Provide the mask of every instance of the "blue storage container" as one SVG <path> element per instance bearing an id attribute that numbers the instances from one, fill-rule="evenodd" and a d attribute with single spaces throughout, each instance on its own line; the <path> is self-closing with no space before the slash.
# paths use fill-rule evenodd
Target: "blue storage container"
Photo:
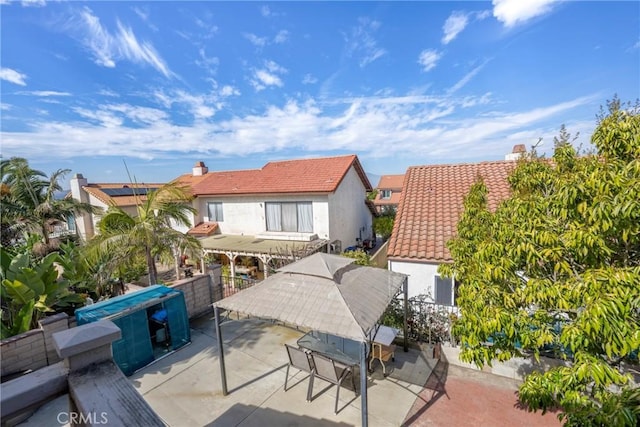
<path id="1" fill-rule="evenodd" d="M 159 357 L 183 346 L 190 342 L 190 333 L 188 316 L 183 292 L 160 285 L 155 285 L 144 289 L 84 307 L 75 311 L 78 326 L 102 319 L 112 320 L 122 330 L 122 338 L 112 343 L 114 360 L 126 375 L 130 375 Z"/>

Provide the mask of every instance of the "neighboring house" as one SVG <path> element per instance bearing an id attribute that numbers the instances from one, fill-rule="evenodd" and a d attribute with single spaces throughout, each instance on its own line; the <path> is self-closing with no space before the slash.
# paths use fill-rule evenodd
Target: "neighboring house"
<path id="1" fill-rule="evenodd" d="M 373 202 L 377 212 L 380 213 L 384 213 L 390 210 L 396 211 L 400 200 L 405 174 L 401 175 L 382 175 L 376 189 L 377 193 Z"/>
<path id="2" fill-rule="evenodd" d="M 100 208 L 101 212 L 94 214 L 85 213 L 75 218 L 75 224 L 78 235 L 85 240 L 91 238 L 96 232 L 97 224 L 101 217 L 101 213 L 104 213 L 112 205 L 119 207 L 129 214 L 134 216 L 137 214 L 136 209 L 136 205 L 145 200 L 148 191 L 156 190 L 164 184 L 160 183 L 146 184 L 148 183 L 89 183 L 87 179 L 81 174 L 76 174 L 70 181 L 70 193 L 73 198 L 85 203 L 89 203 L 93 206 Z"/>
<path id="3" fill-rule="evenodd" d="M 213 172 L 209 172 L 204 163 L 198 162 L 193 169 L 193 173 L 180 176 L 175 180 L 190 187 L 194 197 L 193 206 L 199 211 L 193 219 L 193 227 L 188 232 L 201 238 L 205 252 L 227 255 L 233 272 L 240 256 L 253 258 L 255 266 L 261 271 L 269 271 L 263 267 L 275 258 L 292 257 L 294 252 L 308 254 L 318 250 L 337 252 L 372 238 L 372 219 L 375 212 L 373 206 L 366 198 L 367 192 L 373 189 L 356 155 L 345 156 L 269 162 L 259 169 Z"/>
<path id="4" fill-rule="evenodd" d="M 446 246 L 447 241 L 456 234 L 456 227 L 463 209 L 463 201 L 473 183 L 481 176 L 488 189 L 488 207 L 494 211 L 499 202 L 508 197 L 510 189 L 506 178 L 516 165 L 516 161 L 496 161 L 470 164 L 435 165 L 410 167 L 407 171 L 393 231 L 388 248 L 388 266 L 390 270 L 408 274 L 409 297 L 427 293 L 436 304 L 446 306 L 456 306 L 455 300 L 457 283 L 451 278 L 440 277 L 437 272 L 439 264 L 452 262 L 452 257 Z"/>

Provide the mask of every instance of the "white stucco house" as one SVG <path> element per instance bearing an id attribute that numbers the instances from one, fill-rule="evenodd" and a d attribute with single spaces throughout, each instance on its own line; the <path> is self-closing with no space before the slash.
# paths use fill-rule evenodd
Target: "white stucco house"
<path id="1" fill-rule="evenodd" d="M 75 217 L 75 225 L 77 234 L 84 240 L 91 238 L 97 231 L 97 225 L 102 215 L 111 206 L 117 206 L 130 215 L 137 215 L 136 205 L 145 200 L 147 192 L 156 190 L 165 184 L 159 183 L 91 183 L 81 174 L 79 173 L 74 175 L 70 181 L 70 192 L 69 196 L 79 201 L 90 204 L 98 209 L 96 213 L 89 214 L 83 213 Z"/>
<path id="2" fill-rule="evenodd" d="M 508 176 L 517 163 L 513 160 L 462 164 L 434 165 L 410 167 L 407 171 L 391 238 L 388 249 L 388 268 L 392 271 L 408 274 L 408 287 L 409 297 L 425 294 L 429 296 L 430 301 L 442 306 L 455 307 L 457 284 L 454 279 L 442 277 L 437 272 L 439 264 L 453 262 L 446 244 L 449 239 L 455 236 L 457 224 L 463 209 L 463 202 L 472 185 L 481 176 L 488 189 L 488 206 L 492 210 L 509 195 Z"/>
<path id="3" fill-rule="evenodd" d="M 197 162 L 191 174 L 182 175 L 175 180 L 189 187 L 194 197 L 193 204 L 197 211 L 190 229 L 182 230 L 201 237 L 205 252 L 227 255 L 233 270 L 239 256 L 255 258 L 257 266 L 262 271 L 265 265 L 272 259 L 294 251 L 312 252 L 316 250 L 339 252 L 373 237 L 372 224 L 374 208 L 365 195 L 372 187 L 356 155 L 269 162 L 259 169 L 228 171 L 209 171 L 203 162 Z"/>

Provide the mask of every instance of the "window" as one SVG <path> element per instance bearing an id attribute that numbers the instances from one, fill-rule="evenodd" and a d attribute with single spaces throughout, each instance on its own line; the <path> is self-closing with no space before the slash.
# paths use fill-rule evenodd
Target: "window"
<path id="1" fill-rule="evenodd" d="M 435 278 L 435 303 L 441 305 L 451 306 L 455 305 L 455 297 L 457 294 L 458 283 L 451 278 L 447 278 L 436 275 Z"/>
<path id="2" fill-rule="evenodd" d="M 209 221 L 222 222 L 223 220 L 223 206 L 222 202 L 208 202 L 207 205 Z"/>
<path id="3" fill-rule="evenodd" d="M 76 231 L 76 224 L 74 215 L 70 214 L 66 219 L 67 229 L 70 231 L 75 233 Z"/>
<path id="4" fill-rule="evenodd" d="M 381 199 L 383 199 L 387 200 L 391 198 L 392 190 L 382 190 L 381 193 Z"/>
<path id="5" fill-rule="evenodd" d="M 268 202 L 265 203 L 266 215 L 266 223 L 267 231 L 300 232 L 313 232 L 313 215 L 311 202 Z"/>

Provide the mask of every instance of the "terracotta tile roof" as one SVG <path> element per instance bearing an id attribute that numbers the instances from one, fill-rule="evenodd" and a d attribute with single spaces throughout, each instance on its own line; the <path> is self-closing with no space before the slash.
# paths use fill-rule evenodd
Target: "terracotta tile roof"
<path id="1" fill-rule="evenodd" d="M 406 174 L 401 174 L 399 175 L 382 175 L 378 184 L 377 189 L 388 189 L 401 191 L 403 186 L 403 182 Z"/>
<path id="2" fill-rule="evenodd" d="M 155 189 L 160 187 L 165 184 L 157 183 L 91 183 L 81 188 L 85 191 L 107 205 L 115 205 L 120 207 L 129 206 L 134 206 L 138 203 L 146 200 L 146 195 L 141 195 L 136 196 L 132 195 L 110 195 L 103 190 L 111 190 L 133 188 Z"/>
<path id="3" fill-rule="evenodd" d="M 378 187 L 377 185 L 378 192 L 373 202 L 377 206 L 394 205 L 398 205 L 401 197 L 402 188 L 405 174 L 400 175 L 382 175 L 379 182 Z M 382 190 L 392 190 L 391 197 L 387 199 L 382 199 Z"/>
<path id="4" fill-rule="evenodd" d="M 181 185 L 186 187 L 188 193 L 191 193 L 194 186 L 198 184 L 206 178 L 206 173 L 205 175 L 195 176 L 191 173 L 187 173 L 180 176 L 171 182 L 176 182 Z"/>
<path id="5" fill-rule="evenodd" d="M 373 189 L 356 155 L 343 156 L 270 162 L 260 169 L 218 172 L 209 172 L 198 182 L 192 185 L 193 194 L 197 196 L 202 195 L 238 195 L 261 194 L 304 193 L 330 193 L 335 191 L 352 165 L 360 177 L 367 191 Z"/>
<path id="6" fill-rule="evenodd" d="M 215 232 L 218 228 L 217 222 L 201 222 L 187 232 L 188 234 L 200 237 L 204 237 L 209 236 Z"/>
<path id="7" fill-rule="evenodd" d="M 388 250 L 388 258 L 440 262 L 453 261 L 445 243 L 455 235 L 457 223 L 463 208 L 463 201 L 471 186 L 476 180 L 478 176 L 482 177 L 488 189 L 488 205 L 491 210 L 495 209 L 499 202 L 509 196 L 509 186 L 506 178 L 517 163 L 513 161 L 497 161 L 471 164 L 436 165 L 412 167 L 408 169 Z"/>

